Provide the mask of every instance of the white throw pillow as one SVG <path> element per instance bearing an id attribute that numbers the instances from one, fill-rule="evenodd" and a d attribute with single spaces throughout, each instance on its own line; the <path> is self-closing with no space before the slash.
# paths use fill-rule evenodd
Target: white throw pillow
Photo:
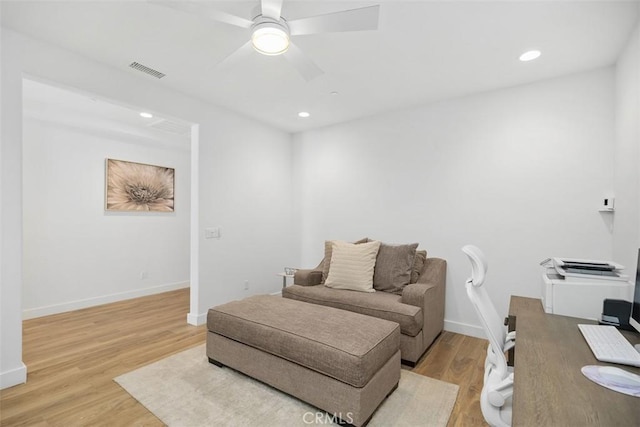
<path id="1" fill-rule="evenodd" d="M 367 243 L 355 244 L 337 241 L 333 241 L 331 261 L 328 275 L 325 285 L 330 288 L 352 290 L 366 292 L 376 292 L 373 288 L 373 277 L 376 259 L 380 244 L 379 240 Z"/>

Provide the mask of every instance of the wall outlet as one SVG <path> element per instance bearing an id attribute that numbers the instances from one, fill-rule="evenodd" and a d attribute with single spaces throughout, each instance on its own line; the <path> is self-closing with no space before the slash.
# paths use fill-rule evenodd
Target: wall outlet
<path id="1" fill-rule="evenodd" d="M 250 281 L 246 280 L 244 282 L 244 290 L 249 290 L 249 282 Z"/>
<path id="2" fill-rule="evenodd" d="M 148 279 L 147 278 L 148 276 L 148 272 L 146 271 L 141 271 L 139 275 L 140 280 Z"/>

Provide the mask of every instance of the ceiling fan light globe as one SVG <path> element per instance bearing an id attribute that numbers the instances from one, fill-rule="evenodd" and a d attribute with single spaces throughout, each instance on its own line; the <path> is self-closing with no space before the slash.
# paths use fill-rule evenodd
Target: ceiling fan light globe
<path id="1" fill-rule="evenodd" d="M 276 26 L 263 26 L 265 25 L 256 27 L 252 35 L 252 44 L 255 50 L 262 54 L 271 56 L 283 54 L 288 50 L 290 43 L 289 35 L 286 31 Z"/>

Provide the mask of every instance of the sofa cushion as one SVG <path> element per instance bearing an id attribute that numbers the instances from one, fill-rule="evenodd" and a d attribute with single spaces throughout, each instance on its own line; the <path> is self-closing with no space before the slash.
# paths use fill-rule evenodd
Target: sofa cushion
<path id="1" fill-rule="evenodd" d="M 427 250 L 420 250 L 416 251 L 416 255 L 414 261 L 411 273 L 411 278 L 410 283 L 417 283 L 418 280 L 426 262 L 427 254 Z"/>
<path id="2" fill-rule="evenodd" d="M 365 293 L 353 291 L 332 289 L 323 285 L 309 286 L 292 285 L 283 289 L 282 293 L 283 297 L 311 303 L 333 307 L 399 323 L 402 334 L 415 336 L 423 329 L 423 316 L 422 311 L 419 307 L 402 303 L 400 295 L 383 292 Z"/>
<path id="3" fill-rule="evenodd" d="M 323 262 L 322 283 L 324 284 L 328 276 L 332 255 L 332 240 L 326 240 L 325 243 L 325 256 Z M 352 243 L 357 244 L 366 243 L 370 241 L 369 238 L 365 237 Z"/>
<path id="4" fill-rule="evenodd" d="M 376 260 L 373 281 L 373 286 L 375 290 L 395 293 L 401 293 L 402 289 L 410 282 L 412 269 L 418 243 L 401 245 L 393 245 L 381 243 Z"/>
<path id="5" fill-rule="evenodd" d="M 285 299 L 278 296 L 258 295 L 212 308 L 208 311 L 207 326 L 209 331 L 280 357 L 319 372 L 356 387 L 363 387 L 399 349 L 400 333 L 398 324 L 342 310 Z"/>
<path id="6" fill-rule="evenodd" d="M 373 283 L 374 268 L 378 251 L 381 243 L 376 241 L 357 245 L 338 241 L 332 242 L 332 253 L 331 264 L 328 276 L 325 283 L 327 287 L 337 289 L 352 290 L 366 292 L 374 292 Z"/>

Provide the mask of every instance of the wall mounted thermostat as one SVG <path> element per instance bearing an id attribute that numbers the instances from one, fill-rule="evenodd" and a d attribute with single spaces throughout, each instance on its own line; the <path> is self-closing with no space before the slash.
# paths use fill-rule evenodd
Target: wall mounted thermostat
<path id="1" fill-rule="evenodd" d="M 612 197 L 608 198 L 604 198 L 602 204 L 602 209 L 614 210 L 614 201 L 615 199 Z"/>

